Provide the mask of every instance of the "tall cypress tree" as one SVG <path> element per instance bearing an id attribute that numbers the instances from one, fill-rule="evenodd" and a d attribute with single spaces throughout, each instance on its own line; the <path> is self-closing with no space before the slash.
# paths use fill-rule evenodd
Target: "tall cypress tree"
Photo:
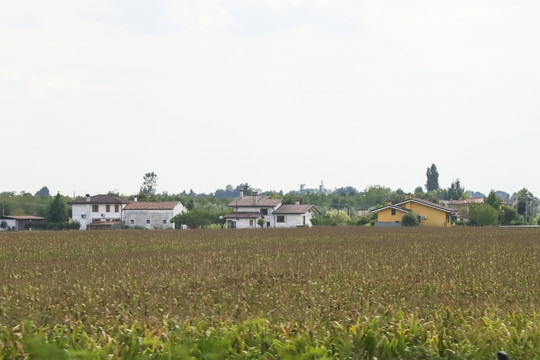
<path id="1" fill-rule="evenodd" d="M 52 201 L 49 207 L 46 217 L 47 221 L 54 223 L 61 223 L 67 220 L 68 216 L 65 204 L 61 197 L 61 196 L 58 192 Z"/>
<path id="2" fill-rule="evenodd" d="M 432 164 L 430 168 L 429 166 L 426 173 L 427 178 L 426 187 L 427 192 L 428 192 L 439 189 L 439 181 L 438 183 L 439 174 L 437 170 L 436 164 Z"/>

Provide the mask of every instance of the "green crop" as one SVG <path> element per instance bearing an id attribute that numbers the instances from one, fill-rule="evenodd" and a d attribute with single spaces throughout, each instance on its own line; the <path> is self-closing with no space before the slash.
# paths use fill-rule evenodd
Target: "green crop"
<path id="1" fill-rule="evenodd" d="M 475 228 L 430 229 L 426 228 L 388 229 L 346 227 L 340 228 L 172 231 L 0 232 L 0 359 L 396 359 L 494 359 L 498 350 L 505 350 L 514 359 L 540 358 L 540 235 L 539 229 Z"/>

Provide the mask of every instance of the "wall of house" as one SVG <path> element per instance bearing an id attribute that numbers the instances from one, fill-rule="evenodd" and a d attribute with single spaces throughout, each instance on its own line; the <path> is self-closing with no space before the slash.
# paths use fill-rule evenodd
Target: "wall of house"
<path id="1" fill-rule="evenodd" d="M 277 222 L 278 214 L 274 215 L 276 219 L 275 228 L 291 228 L 305 226 L 312 227 L 311 220 L 313 216 L 311 212 L 308 212 L 304 214 L 281 214 L 278 216 L 285 216 L 285 222 Z"/>
<path id="2" fill-rule="evenodd" d="M 257 228 L 259 227 L 257 223 L 257 219 L 245 219 L 239 218 L 241 219 L 228 219 L 226 223 L 228 227 L 229 220 L 236 222 L 236 229 L 240 229 Z"/>
<path id="3" fill-rule="evenodd" d="M 448 226 L 451 224 L 447 220 L 447 213 L 443 211 L 420 204 L 412 202 L 404 203 L 402 207 L 409 209 L 413 212 L 421 217 L 420 225 L 425 226 Z"/>
<path id="4" fill-rule="evenodd" d="M 88 224 L 92 223 L 94 220 L 99 221 L 122 221 L 122 210 L 125 206 L 125 204 L 119 204 L 119 211 L 115 213 L 115 204 L 110 204 L 109 212 L 107 212 L 107 204 L 98 204 L 98 212 L 92 212 L 92 204 L 88 203 L 86 204 L 72 204 L 72 217 L 73 221 L 78 221 L 81 225 L 81 230 L 86 230 Z"/>
<path id="5" fill-rule="evenodd" d="M 142 227 L 146 229 L 175 229 L 175 224 L 170 220 L 175 216 L 173 210 L 124 210 L 124 217 L 125 225 L 129 227 Z"/>
<path id="6" fill-rule="evenodd" d="M 392 210 L 393 209 L 389 208 L 377 212 L 377 221 L 379 222 L 392 223 L 397 223 L 395 222 L 401 223 L 402 218 L 405 213 L 403 211 L 395 210 L 395 215 L 392 215 Z"/>
<path id="7" fill-rule="evenodd" d="M 5 230 L 11 230 L 16 228 L 17 222 L 15 219 L 2 219 L 1 221 L 5 221 L 7 225 L 7 228 Z M 0 230 L 4 230 L 4 229 L 0 229 Z"/>

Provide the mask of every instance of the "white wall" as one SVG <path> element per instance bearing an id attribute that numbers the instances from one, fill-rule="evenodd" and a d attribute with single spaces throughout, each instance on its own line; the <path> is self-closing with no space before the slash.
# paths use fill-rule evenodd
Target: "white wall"
<path id="1" fill-rule="evenodd" d="M 14 219 L 1 219 L 0 221 L 5 221 L 7 224 L 7 228 L 5 230 L 11 229 L 12 229 L 16 227 L 16 220 Z M 4 229 L 1 229 L 0 227 L 0 230 L 4 230 Z"/>
<path id="2" fill-rule="evenodd" d="M 115 212 L 115 204 L 109 204 L 109 212 L 107 212 L 107 204 L 93 204 L 98 206 L 98 212 L 92 212 L 92 204 L 88 203 L 89 204 L 72 204 L 72 217 L 73 221 L 78 221 L 81 225 L 81 230 L 86 230 L 88 224 L 92 223 L 94 219 L 101 221 L 122 221 L 122 210 L 125 206 L 125 204 L 118 204 L 119 208 L 119 212 Z"/>
<path id="3" fill-rule="evenodd" d="M 142 209 L 138 210 L 123 210 L 125 225 L 129 227 L 142 227 L 146 229 L 174 229 L 176 225 L 170 221 L 176 215 L 186 211 L 187 210 L 180 202 L 173 210 L 146 210 Z"/>
<path id="4" fill-rule="evenodd" d="M 124 210 L 125 221 L 125 225 L 129 227 L 142 227 L 146 229 L 174 229 L 174 223 L 170 222 L 173 216 L 173 210 Z"/>
<path id="5" fill-rule="evenodd" d="M 275 228 L 288 228 L 304 226 L 312 227 L 311 220 L 313 216 L 310 211 L 304 214 L 291 214 L 275 215 L 276 219 Z M 285 223 L 277 222 L 277 221 L 277 216 L 285 216 Z M 305 224 L 304 221 L 304 216 L 305 218 Z"/>
<path id="6" fill-rule="evenodd" d="M 245 219 L 239 218 L 241 219 L 227 219 L 227 223 L 230 220 L 236 222 L 236 229 L 242 229 L 255 228 L 259 227 L 257 224 L 257 219 Z M 253 222 L 253 225 L 250 225 L 250 220 L 254 221 Z"/>

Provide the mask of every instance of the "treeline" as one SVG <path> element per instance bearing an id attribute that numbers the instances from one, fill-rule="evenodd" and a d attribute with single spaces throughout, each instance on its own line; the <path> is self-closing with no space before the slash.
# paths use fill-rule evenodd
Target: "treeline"
<path id="1" fill-rule="evenodd" d="M 153 173 L 146 174 L 145 185 L 138 194 L 127 196 L 112 192 L 108 193 L 134 200 L 136 196 L 139 201 L 180 201 L 190 211 L 174 219 L 178 225 L 185 224 L 193 228 L 222 227 L 224 223 L 222 216 L 232 211 L 227 205 L 231 200 L 240 195 L 241 189 L 246 197 L 255 193 L 283 199 L 285 204 L 293 204 L 298 201 L 303 204 L 313 204 L 323 214 L 312 221 L 316 225 L 361 225 L 372 224 L 377 218 L 368 211 L 381 206 L 386 202 L 398 203 L 408 196 L 412 196 L 437 203 L 444 201 L 481 197 L 485 199 L 484 204 L 473 204 L 464 209 L 461 214 L 464 220 L 457 220 L 458 224 L 477 225 L 506 225 L 535 224 L 538 213 L 538 199 L 525 188 L 511 195 L 503 191 L 491 191 L 487 197 L 476 191 L 466 191 L 458 179 L 452 182 L 448 188 L 441 188 L 433 179 L 427 182 L 425 189 L 421 186 L 416 187 L 413 193 L 407 193 L 401 189 L 394 190 L 386 186 L 372 185 L 360 191 L 351 186 L 341 187 L 332 191 L 315 189 L 294 191 L 286 193 L 274 191 L 260 192 L 247 183 L 243 183 L 236 186 L 229 185 L 210 194 L 198 194 L 192 191 L 173 194 L 166 192 L 159 193 L 155 192 L 157 176 Z M 3 215 L 31 215 L 45 217 L 48 223 L 56 224 L 69 223 L 71 208 L 67 203 L 74 199 L 58 194 L 52 198 L 46 186 L 33 195 L 26 192 L 4 192 L 0 194 Z M 427 172 L 428 178 L 438 174 L 433 166 Z"/>

